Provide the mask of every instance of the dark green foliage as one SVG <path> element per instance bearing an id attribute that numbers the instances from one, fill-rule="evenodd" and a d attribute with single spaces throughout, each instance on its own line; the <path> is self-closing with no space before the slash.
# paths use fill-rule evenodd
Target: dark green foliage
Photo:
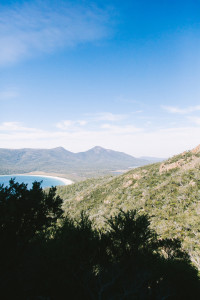
<path id="1" fill-rule="evenodd" d="M 87 300 L 100 299 L 104 300 L 125 299 L 155 300 L 168 299 L 197 299 L 200 292 L 199 281 L 196 268 L 192 267 L 188 254 L 182 250 L 180 240 L 164 239 L 159 239 L 156 233 L 150 227 L 150 220 L 147 215 L 141 215 L 135 210 L 125 212 L 121 210 L 114 216 L 107 219 L 107 229 L 99 230 L 95 229 L 87 214 L 82 212 L 78 219 L 73 219 L 68 216 L 62 219 L 61 199 L 55 196 L 55 188 L 50 189 L 47 194 L 42 190 L 39 183 L 35 182 L 31 191 L 27 190 L 27 186 L 23 184 L 17 184 L 12 179 L 8 188 L 0 187 L 0 236 L 1 250 L 0 262 L 1 266 L 0 273 L 0 291 L 2 299 L 34 300 L 39 299 L 58 300 L 62 299 Z"/>
<path id="2" fill-rule="evenodd" d="M 110 228 L 107 232 L 99 232 L 94 229 L 86 214 L 82 214 L 78 221 L 72 220 L 67 216 L 63 222 L 63 225 L 58 229 L 53 239 L 49 240 L 45 249 L 45 260 L 39 270 L 39 275 L 35 283 L 37 289 L 36 294 L 39 295 L 47 296 L 51 299 L 65 299 L 65 297 L 72 299 L 102 299 L 106 300 L 115 299 L 140 299 L 144 300 L 169 299 L 197 299 L 199 291 L 199 281 L 197 275 L 197 271 L 191 265 L 187 254 L 181 250 L 179 241 L 175 240 L 158 240 L 157 235 L 149 227 L 149 220 L 147 216 L 139 216 L 136 211 L 121 212 L 108 221 Z"/>
<path id="3" fill-rule="evenodd" d="M 18 289 L 20 284 L 18 280 L 20 275 L 20 270 L 28 250 L 35 247 L 35 243 L 42 237 L 45 239 L 48 231 L 52 230 L 55 226 L 58 219 L 62 217 L 63 211 L 61 207 L 62 201 L 60 197 L 55 195 L 56 189 L 52 187 L 47 194 L 42 189 L 39 182 L 34 182 L 32 187 L 29 191 L 26 185 L 17 183 L 12 179 L 9 187 L 0 186 L 0 287 L 5 292 L 8 287 L 16 284 L 16 287 L 8 291 L 15 293 L 15 288 Z"/>
<path id="4" fill-rule="evenodd" d="M 185 251 L 181 250 L 181 244 L 179 240 L 166 239 L 160 240 L 154 231 L 150 229 L 150 219 L 145 215 L 138 215 L 136 210 L 125 212 L 122 211 L 117 215 L 108 220 L 110 229 L 102 237 L 107 255 L 108 263 L 103 271 L 103 274 L 107 280 L 107 284 L 105 281 L 101 299 L 153 299 L 186 299 L 196 299 L 199 289 L 199 281 L 197 275 L 197 271 L 190 265 L 189 257 Z"/>
<path id="5" fill-rule="evenodd" d="M 110 218 L 107 222 L 110 228 L 107 234 L 108 239 L 112 242 L 113 248 L 112 253 L 113 251 L 113 256 L 117 259 L 121 259 L 122 256 L 135 256 L 139 253 L 147 252 L 151 252 L 154 250 L 156 237 L 155 232 L 150 229 L 150 223 L 149 218 L 145 215 L 137 216 L 136 210 L 125 212 L 121 210 L 119 214 L 115 216 Z"/>
<path id="6" fill-rule="evenodd" d="M 63 212 L 61 207 L 62 201 L 60 197 L 56 195 L 56 188 L 51 188 L 47 194 L 42 189 L 39 182 L 34 182 L 32 187 L 29 191 L 26 185 L 17 183 L 11 178 L 9 187 L 0 186 L 0 237 L 7 239 L 9 235 L 12 244 L 14 242 L 16 247 L 20 247 L 21 244 L 25 244 L 31 241 L 39 231 L 42 231 L 50 227 L 62 216 Z"/>

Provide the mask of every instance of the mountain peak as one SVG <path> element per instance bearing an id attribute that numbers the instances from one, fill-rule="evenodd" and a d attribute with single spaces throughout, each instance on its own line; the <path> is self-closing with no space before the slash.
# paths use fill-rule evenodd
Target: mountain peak
<path id="1" fill-rule="evenodd" d="M 90 150 L 95 152 L 96 153 L 103 152 L 101 151 L 106 151 L 106 149 L 105 149 L 100 146 L 96 146 L 91 149 Z"/>
<path id="2" fill-rule="evenodd" d="M 58 147 L 56 147 L 51 150 L 57 150 L 64 151 L 62 150 L 66 151 L 66 149 L 60 146 Z"/>
<path id="3" fill-rule="evenodd" d="M 4 172 L 14 173 L 38 171 L 60 173 L 78 173 L 91 175 L 92 174 L 104 174 L 112 172 L 116 170 L 124 170 L 134 166 L 139 166 L 149 163 L 146 161 L 141 159 L 137 159 L 125 153 L 106 149 L 96 145 L 94 148 L 84 152 L 74 153 L 69 151 L 62 147 L 56 147 L 52 149 L 26 149 L 26 151 L 22 150 L 13 150 L 12 153 L 8 150 L 4 149 L 0 149 L 0 171 L 6 173 Z"/>

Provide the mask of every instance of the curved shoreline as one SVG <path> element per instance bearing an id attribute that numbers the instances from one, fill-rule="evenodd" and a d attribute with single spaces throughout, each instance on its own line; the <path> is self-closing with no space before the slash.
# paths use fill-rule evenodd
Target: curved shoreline
<path id="1" fill-rule="evenodd" d="M 30 174 L 12 174 L 8 175 L 0 175 L 1 176 L 26 176 L 38 177 L 51 178 L 62 181 L 64 184 L 65 185 L 69 185 L 74 183 L 73 181 L 62 177 L 54 176 L 47 175 L 35 174 L 34 175 Z"/>

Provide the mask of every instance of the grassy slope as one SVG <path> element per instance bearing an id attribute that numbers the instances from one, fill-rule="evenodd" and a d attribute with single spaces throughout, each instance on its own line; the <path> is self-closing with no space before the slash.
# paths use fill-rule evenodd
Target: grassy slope
<path id="1" fill-rule="evenodd" d="M 65 201 L 64 205 L 66 212 L 73 216 L 78 216 L 81 210 L 86 210 L 89 214 L 91 219 L 95 220 L 97 226 L 105 226 L 105 217 L 114 214 L 117 210 L 121 208 L 125 210 L 136 208 L 141 212 L 147 212 L 152 218 L 152 227 L 163 237 L 177 237 L 182 240 L 184 249 L 189 252 L 194 263 L 200 270 L 200 248 L 199 244 L 200 234 L 200 158 L 198 153 L 194 154 L 189 152 L 173 157 L 162 164 L 158 163 L 138 168 L 130 171 L 118 177 L 105 177 L 97 179 L 91 179 L 77 183 L 71 186 L 61 187 L 58 188 L 58 193 Z"/>

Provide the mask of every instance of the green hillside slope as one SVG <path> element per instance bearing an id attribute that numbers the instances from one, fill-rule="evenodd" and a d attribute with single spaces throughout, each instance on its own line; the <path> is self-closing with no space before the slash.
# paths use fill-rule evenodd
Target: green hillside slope
<path id="1" fill-rule="evenodd" d="M 191 151 L 185 152 L 169 159 L 162 163 L 158 163 L 142 167 L 132 170 L 117 177 L 107 177 L 96 180 L 92 179 L 69 186 L 58 188 L 57 192 L 65 201 L 64 203 L 65 211 L 72 216 L 78 216 L 81 210 L 87 211 L 91 219 L 100 227 L 104 226 L 105 218 L 117 212 L 120 208 L 125 210 L 136 209 L 140 212 L 145 212 L 150 215 L 152 221 L 151 225 L 161 237 L 168 237 L 172 238 L 177 237 L 182 240 L 184 249 L 189 253 L 193 262 L 200 270 L 200 247 L 199 243 L 200 237 L 200 146 Z"/>

